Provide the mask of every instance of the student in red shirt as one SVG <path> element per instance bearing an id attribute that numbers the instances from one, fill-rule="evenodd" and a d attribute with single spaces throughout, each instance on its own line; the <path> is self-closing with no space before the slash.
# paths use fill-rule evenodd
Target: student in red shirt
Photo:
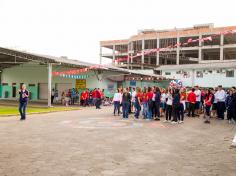
<path id="1" fill-rule="evenodd" d="M 139 87 L 136 89 L 136 93 L 134 106 L 135 110 L 134 117 L 138 119 L 140 114 L 141 108 L 141 95 L 142 97 L 141 93 L 141 89 Z"/>
<path id="2" fill-rule="evenodd" d="M 195 108 L 196 98 L 196 94 L 194 93 L 195 89 L 193 87 L 190 93 L 189 92 L 187 99 L 189 103 L 189 107 L 188 116 L 189 116 L 189 118 L 191 113 L 192 117 L 196 117 L 195 116 L 194 112 L 195 114 Z"/>
<path id="3" fill-rule="evenodd" d="M 86 89 L 85 94 L 85 105 L 87 106 L 88 105 L 89 97 L 89 89 Z"/>
<path id="4" fill-rule="evenodd" d="M 96 87 L 92 92 L 92 100 L 93 98 L 92 103 L 94 106 L 96 102 Z"/>
<path id="5" fill-rule="evenodd" d="M 85 104 L 86 94 L 84 90 L 81 94 L 80 98 L 80 102 L 81 106 L 84 106 Z"/>
<path id="6" fill-rule="evenodd" d="M 151 87 L 148 87 L 147 98 L 148 107 L 147 116 L 148 119 L 152 119 L 152 109 L 153 105 L 152 100 L 153 96 L 153 92 Z"/>
<path id="7" fill-rule="evenodd" d="M 96 104 L 95 102 L 96 108 L 97 109 L 102 109 L 100 108 L 101 102 L 101 97 L 102 99 L 101 95 L 102 97 L 101 92 L 99 88 L 97 89 L 96 90 L 96 95 L 95 93 L 96 99 Z"/>

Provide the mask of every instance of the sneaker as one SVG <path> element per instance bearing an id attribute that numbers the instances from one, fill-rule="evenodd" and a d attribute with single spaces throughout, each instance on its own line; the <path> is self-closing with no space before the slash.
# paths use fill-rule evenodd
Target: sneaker
<path id="1" fill-rule="evenodd" d="M 167 123 L 169 121 L 165 120 L 164 119 L 163 123 Z"/>
<path id="2" fill-rule="evenodd" d="M 179 122 L 173 121 L 172 120 L 171 124 L 177 124 Z"/>
<path id="3" fill-rule="evenodd" d="M 177 122 L 180 124 L 184 122 L 182 121 Z"/>

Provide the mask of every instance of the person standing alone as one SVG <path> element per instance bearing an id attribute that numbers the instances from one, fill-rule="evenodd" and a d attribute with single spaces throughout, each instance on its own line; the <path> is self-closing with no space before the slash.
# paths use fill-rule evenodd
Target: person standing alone
<path id="1" fill-rule="evenodd" d="M 26 90 L 26 86 L 24 83 L 21 87 L 21 89 L 19 91 L 19 111 L 21 116 L 20 120 L 25 120 L 26 118 L 26 108 L 29 95 L 29 94 L 28 90 Z"/>

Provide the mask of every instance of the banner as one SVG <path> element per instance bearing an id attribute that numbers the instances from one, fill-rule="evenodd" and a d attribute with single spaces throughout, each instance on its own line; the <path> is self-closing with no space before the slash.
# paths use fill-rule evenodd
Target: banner
<path id="1" fill-rule="evenodd" d="M 76 79 L 76 83 L 75 88 L 78 89 L 86 89 L 86 80 L 84 79 Z"/>

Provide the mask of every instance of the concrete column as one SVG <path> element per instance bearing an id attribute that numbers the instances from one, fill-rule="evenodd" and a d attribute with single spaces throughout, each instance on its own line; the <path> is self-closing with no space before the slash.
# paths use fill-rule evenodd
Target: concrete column
<path id="1" fill-rule="evenodd" d="M 142 63 L 141 69 L 144 69 L 144 53 L 145 45 L 145 41 L 146 40 L 142 39 L 142 52 L 141 65 Z"/>
<path id="2" fill-rule="evenodd" d="M 198 56 L 198 61 L 199 63 L 202 59 L 202 44 L 201 40 L 202 38 L 202 34 L 200 34 L 199 37 L 199 43 Z"/>
<path id="3" fill-rule="evenodd" d="M 160 65 L 160 53 L 161 52 L 157 51 L 156 56 L 156 64 L 157 66 Z M 157 48 L 161 47 L 160 46 L 160 40 L 158 36 L 157 41 Z"/>
<path id="4" fill-rule="evenodd" d="M 51 95 L 52 85 L 51 87 L 52 81 L 52 63 L 48 63 L 48 107 L 51 107 Z"/>
<path id="5" fill-rule="evenodd" d="M 148 63 L 150 66 L 151 62 L 151 57 L 149 57 L 148 59 Z"/>
<path id="6" fill-rule="evenodd" d="M 102 47 L 100 45 L 100 59 L 99 64 L 102 64 Z"/>
<path id="7" fill-rule="evenodd" d="M 113 49 L 112 54 L 113 59 L 112 60 L 114 64 L 115 61 L 115 45 L 113 45 Z"/>
<path id="8" fill-rule="evenodd" d="M 222 33 L 220 36 L 220 61 L 223 61 L 225 59 L 223 58 L 224 54 L 223 50 L 224 48 L 223 49 L 224 43 L 224 36 Z"/>
<path id="9" fill-rule="evenodd" d="M 131 57 L 130 61 L 131 63 L 131 67 L 129 68 L 133 69 L 133 64 L 132 66 L 133 62 L 133 49 L 134 51 L 133 46 L 133 40 L 131 43 Z"/>
<path id="10" fill-rule="evenodd" d="M 178 44 L 177 48 L 177 52 L 176 65 L 179 65 L 180 61 L 179 62 L 180 58 L 179 59 L 180 52 L 180 47 Z M 177 31 L 177 43 L 181 42 L 180 41 L 179 33 Z"/>
<path id="11" fill-rule="evenodd" d="M 130 57 L 129 53 L 130 49 L 130 44 L 128 43 L 127 56 L 128 56 L 127 63 L 127 69 L 131 68 L 130 67 Z"/>
<path id="12" fill-rule="evenodd" d="M 192 76 L 191 74 L 192 80 L 192 87 L 196 86 L 195 85 L 195 70 L 193 68 L 192 72 Z"/>

